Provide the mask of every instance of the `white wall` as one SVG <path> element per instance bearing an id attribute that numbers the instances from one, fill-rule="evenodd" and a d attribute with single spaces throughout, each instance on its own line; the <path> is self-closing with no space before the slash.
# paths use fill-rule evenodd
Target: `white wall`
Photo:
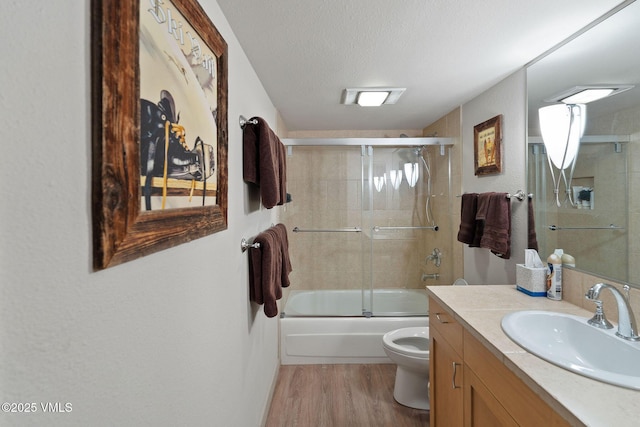
<path id="1" fill-rule="evenodd" d="M 259 115 L 276 125 L 276 112 L 232 32 L 215 0 L 199 0 L 229 45 L 229 226 L 228 230 L 100 272 L 92 272 L 90 101 L 90 2 L 65 1 L 4 0 L 1 8 L 0 115 L 3 155 L 0 184 L 0 390 L 1 402 L 71 402 L 73 412 L 61 414 L 30 414 L 0 413 L 0 425 L 95 426 L 257 426 L 261 422 L 277 367 L 277 319 L 267 319 L 261 310 L 248 304 L 247 255 L 240 252 L 241 237 L 250 237 L 271 224 L 274 211 L 254 210 L 241 177 L 241 135 L 237 116 Z"/>
<path id="2" fill-rule="evenodd" d="M 519 189 L 526 190 L 526 170 L 525 155 L 526 133 L 526 70 L 519 70 L 482 94 L 462 106 L 462 133 L 463 147 L 462 170 L 462 192 L 489 192 L 490 191 L 515 193 Z M 524 262 L 524 251 L 527 245 L 527 202 L 512 201 L 511 259 L 507 260 L 501 259 L 486 249 L 464 247 L 464 278 L 472 284 L 500 284 L 515 283 L 515 264 Z M 474 176 L 474 153 L 473 144 L 474 126 L 500 114 L 503 115 L 502 129 L 503 133 L 502 173 L 493 175 Z"/>

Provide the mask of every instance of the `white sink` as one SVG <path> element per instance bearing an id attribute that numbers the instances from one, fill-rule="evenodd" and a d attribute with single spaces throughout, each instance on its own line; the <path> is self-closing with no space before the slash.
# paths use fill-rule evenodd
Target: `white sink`
<path id="1" fill-rule="evenodd" d="M 501 323 L 503 331 L 514 341 L 528 351 L 545 360 L 558 366 L 581 375 L 607 383 L 627 388 L 640 390 L 640 343 L 627 341 L 615 336 L 616 329 L 603 330 L 587 324 L 587 318 L 561 313 L 535 310 L 514 312 L 504 316 Z"/>

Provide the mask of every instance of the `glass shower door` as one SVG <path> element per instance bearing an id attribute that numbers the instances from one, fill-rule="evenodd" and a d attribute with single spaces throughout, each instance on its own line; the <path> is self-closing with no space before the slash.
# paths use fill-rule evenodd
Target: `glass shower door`
<path id="1" fill-rule="evenodd" d="M 289 237 L 292 262 L 295 267 L 290 277 L 297 290 L 320 291 L 314 294 L 314 312 L 320 312 L 322 316 L 361 316 L 363 312 L 361 291 L 364 280 L 364 255 L 362 235 L 362 214 L 363 158 L 361 146 L 294 146 L 287 160 L 287 171 L 288 189 L 294 201 L 287 206 L 284 218 L 289 229 L 295 232 Z M 331 291 L 332 297 L 328 298 L 328 293 L 322 291 Z"/>
<path id="2" fill-rule="evenodd" d="M 369 267 L 365 268 L 366 284 L 364 301 L 365 307 L 373 316 L 397 316 L 426 315 L 427 307 L 425 302 L 424 287 L 437 281 L 440 275 L 440 261 L 431 263 L 428 257 L 434 253 L 440 254 L 439 243 L 437 217 L 450 222 L 449 183 L 448 152 L 443 157 L 438 153 L 439 147 L 406 147 L 367 147 L 366 152 L 363 199 L 363 236 L 368 247 Z M 440 191 L 436 194 L 434 187 L 437 175 L 441 175 Z M 431 160 L 435 155 L 437 162 Z"/>

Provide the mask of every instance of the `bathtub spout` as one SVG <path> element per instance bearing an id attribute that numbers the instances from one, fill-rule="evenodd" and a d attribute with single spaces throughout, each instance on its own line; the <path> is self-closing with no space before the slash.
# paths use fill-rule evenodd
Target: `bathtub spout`
<path id="1" fill-rule="evenodd" d="M 430 279 L 434 280 L 438 280 L 439 279 L 439 275 L 438 273 L 430 274 L 423 273 L 421 277 L 421 281 L 423 281 L 423 282 Z"/>

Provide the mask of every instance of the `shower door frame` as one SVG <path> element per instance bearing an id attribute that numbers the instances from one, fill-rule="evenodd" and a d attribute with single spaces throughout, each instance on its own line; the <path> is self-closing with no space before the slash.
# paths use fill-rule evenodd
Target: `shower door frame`
<path id="1" fill-rule="evenodd" d="M 445 149 L 453 145 L 453 138 L 425 137 L 403 137 L 401 138 L 310 138 L 282 139 L 283 144 L 288 147 L 288 154 L 292 155 L 292 147 L 297 146 L 319 147 L 334 146 L 360 146 L 362 158 L 361 163 L 361 176 L 360 183 L 362 202 L 360 209 L 361 213 L 361 227 L 357 228 L 305 230 L 295 227 L 294 232 L 364 232 L 364 210 L 372 211 L 373 195 L 373 152 L 375 147 L 404 148 L 431 146 L 439 146 L 442 155 Z M 362 317 L 378 316 L 373 305 L 374 284 L 373 275 L 373 254 L 374 232 L 378 232 L 377 227 L 371 227 L 369 248 L 365 250 L 366 239 L 363 234 L 361 238 L 362 255 L 361 259 L 362 265 L 361 299 Z M 365 157 L 369 158 L 368 172 L 367 177 L 369 184 L 366 189 L 365 172 Z M 368 191 L 370 205 L 366 210 L 364 204 L 364 192 Z M 405 226 L 396 228 L 433 229 L 432 226 Z M 450 152 L 447 152 L 449 165 L 450 170 Z M 369 272 L 369 280 L 364 276 L 367 271 Z M 393 313 L 394 317 L 403 313 Z M 387 227 L 378 227 L 382 229 Z"/>
<path id="2" fill-rule="evenodd" d="M 376 307 L 374 296 L 376 290 L 396 289 L 396 286 L 387 287 L 390 282 L 376 283 L 375 265 L 376 251 L 376 240 L 382 244 L 397 241 L 403 246 L 414 240 L 419 240 L 423 237 L 422 233 L 431 230 L 435 233 L 439 228 L 431 214 L 427 212 L 428 207 L 426 199 L 430 197 L 431 181 L 432 177 L 430 170 L 429 161 L 424 159 L 424 149 L 434 145 L 440 146 L 440 156 L 446 155 L 447 187 L 450 197 L 451 179 L 450 151 L 447 150 L 448 144 L 405 144 L 406 138 L 401 138 L 402 144 L 380 144 L 376 146 L 367 146 L 362 152 L 369 158 L 368 167 L 368 186 L 363 182 L 363 193 L 367 186 L 369 206 L 365 206 L 364 199 L 362 204 L 363 218 L 362 229 L 370 234 L 363 236 L 363 247 L 368 237 L 369 250 L 364 252 L 363 257 L 368 256 L 369 266 L 364 270 L 369 272 L 369 280 L 364 280 L 362 285 L 363 295 L 363 315 L 371 317 L 423 316 L 427 313 L 422 312 L 422 308 L 406 308 L 410 311 L 389 311 Z M 375 218 L 375 210 L 382 210 L 374 207 L 374 182 L 373 178 L 376 160 L 376 149 L 385 148 L 397 150 L 419 148 L 414 153 L 417 158 L 421 157 L 424 163 L 424 169 L 421 164 L 420 169 L 424 175 L 419 177 L 414 191 L 424 195 L 424 218 L 413 218 L 408 225 L 403 225 L 402 221 L 381 225 L 378 222 L 380 218 Z M 389 173 L 393 167 L 394 161 L 402 160 L 402 156 L 396 157 L 395 153 L 384 153 L 380 155 L 386 164 L 384 170 Z M 420 289 L 409 285 L 405 276 L 403 283 L 398 289 Z M 365 212 L 370 212 L 368 224 L 364 222 Z M 393 207 L 385 206 L 383 212 L 394 211 Z M 406 233 L 416 233 L 418 234 L 407 238 Z M 387 192 L 391 183 L 387 182 L 385 186 Z M 390 234 L 385 237 L 384 233 L 397 233 L 397 235 Z M 421 277 L 416 273 L 416 282 Z M 400 184 L 404 185 L 404 177 Z M 392 191 L 400 191 L 398 187 Z M 392 200 L 396 195 L 391 194 Z"/>

